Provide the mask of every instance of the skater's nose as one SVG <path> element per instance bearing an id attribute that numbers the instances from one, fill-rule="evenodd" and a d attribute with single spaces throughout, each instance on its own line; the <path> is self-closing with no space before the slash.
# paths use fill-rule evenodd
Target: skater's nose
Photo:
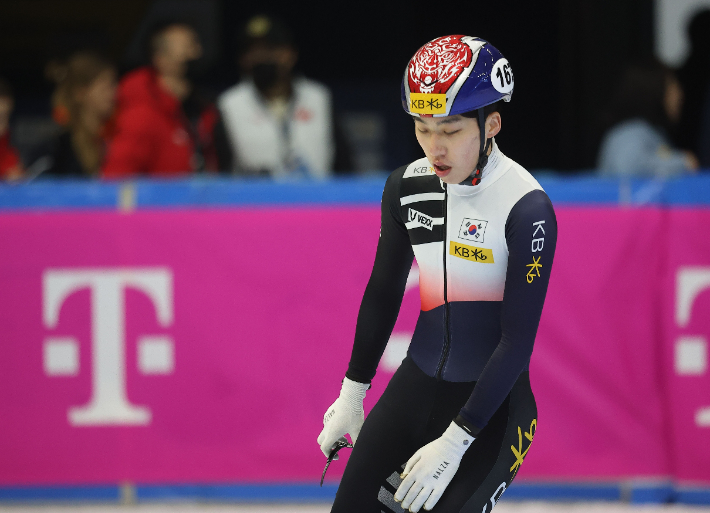
<path id="1" fill-rule="evenodd" d="M 444 138 L 440 135 L 436 134 L 432 134 L 429 142 L 430 144 L 429 150 L 432 157 L 444 157 L 447 151 L 446 146 L 444 142 Z"/>

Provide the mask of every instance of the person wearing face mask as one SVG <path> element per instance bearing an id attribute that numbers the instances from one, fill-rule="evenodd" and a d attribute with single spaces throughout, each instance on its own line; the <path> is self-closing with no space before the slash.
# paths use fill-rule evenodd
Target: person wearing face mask
<path id="1" fill-rule="evenodd" d="M 133 70 L 121 80 L 118 90 L 118 106 L 115 135 L 110 142 L 102 172 L 103 178 L 124 178 L 137 175 L 172 176 L 208 171 L 216 172 L 228 165 L 223 157 L 229 150 L 220 151 L 215 135 L 219 128 L 219 113 L 215 106 L 203 100 L 196 94 L 195 87 L 189 76 L 190 66 L 202 56 L 202 49 L 198 34 L 192 26 L 182 20 L 159 23 L 150 33 L 148 40 L 150 65 Z"/>
<path id="2" fill-rule="evenodd" d="M 332 512 L 372 513 L 429 510 L 445 513 L 464 512 L 488 513 L 511 484 L 531 447 L 537 428 L 537 408 L 530 384 L 529 365 L 556 250 L 557 226 L 554 208 L 540 184 L 521 166 L 501 152 L 495 139 L 502 127 L 501 101 L 510 101 L 514 83 L 511 65 L 492 44 L 474 36 L 452 35 L 432 40 L 417 51 L 404 71 L 401 100 L 425 156 L 392 172 L 387 181 L 382 195 L 380 235 L 373 268 L 359 311 L 351 357 L 337 400 L 326 410 L 317 443 L 331 462 L 337 449 L 348 446 L 344 434 L 350 434 L 353 448 L 334 501 Z M 366 420 L 362 403 L 394 326 L 415 255 L 419 268 L 421 312 L 406 356 Z"/>
<path id="3" fill-rule="evenodd" d="M 240 39 L 241 50 L 239 64 L 245 79 L 220 95 L 218 102 L 232 151 L 235 173 L 278 177 L 295 176 L 326 177 L 336 168 L 350 171 L 339 137 L 337 145 L 329 90 L 323 85 L 305 78 L 292 76 L 298 55 L 289 29 L 280 20 L 260 15 L 250 19 L 243 28 Z"/>

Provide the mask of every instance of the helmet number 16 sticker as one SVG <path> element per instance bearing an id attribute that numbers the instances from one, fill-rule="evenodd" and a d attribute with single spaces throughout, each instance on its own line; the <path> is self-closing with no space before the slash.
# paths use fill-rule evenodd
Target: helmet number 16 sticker
<path id="1" fill-rule="evenodd" d="M 492 84 L 497 91 L 501 93 L 509 93 L 513 90 L 514 84 L 514 80 L 511 66 L 505 58 L 502 58 L 497 61 L 494 66 L 492 72 Z"/>

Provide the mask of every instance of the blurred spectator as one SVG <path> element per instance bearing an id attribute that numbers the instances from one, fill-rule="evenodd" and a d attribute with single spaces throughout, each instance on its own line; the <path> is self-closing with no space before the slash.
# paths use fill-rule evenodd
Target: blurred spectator
<path id="1" fill-rule="evenodd" d="M 218 154 L 229 154 L 228 150 L 219 153 L 215 141 L 215 128 L 219 126 L 219 113 L 215 107 L 198 96 L 189 75 L 190 66 L 201 57 L 202 49 L 197 31 L 187 23 L 171 21 L 159 25 L 151 31 L 148 42 L 151 65 L 135 69 L 122 79 L 119 86 L 115 136 L 110 143 L 102 175 L 107 178 L 122 178 L 139 174 L 156 175 L 182 175 L 197 171 L 217 171 L 221 168 Z"/>
<path id="2" fill-rule="evenodd" d="M 710 84 L 708 84 L 703 106 L 701 120 L 700 131 L 698 141 L 698 156 L 701 167 L 705 169 L 710 168 Z"/>
<path id="3" fill-rule="evenodd" d="M 699 140 L 703 114 L 703 106 L 706 93 L 710 84 L 710 10 L 705 9 L 699 12 L 691 19 L 687 31 L 691 46 L 689 55 L 685 62 L 678 71 L 677 75 L 684 92 L 685 99 L 681 113 L 679 127 L 677 135 L 677 143 L 681 148 L 689 150 L 700 156 L 702 148 Z"/>
<path id="4" fill-rule="evenodd" d="M 280 20 L 261 15 L 249 20 L 240 35 L 240 48 L 239 63 L 244 79 L 221 95 L 218 102 L 232 150 L 235 173 L 266 174 L 277 177 L 305 174 L 315 177 L 324 177 L 334 170 L 350 170 L 351 166 L 341 138 L 336 133 L 329 90 L 324 85 L 302 77 L 294 77 L 292 73 L 298 57 L 290 29 Z"/>
<path id="5" fill-rule="evenodd" d="M 111 131 L 110 120 L 114 110 L 117 80 L 117 72 L 113 65 L 96 53 L 85 51 L 74 53 L 65 63 L 51 63 L 48 72 L 57 83 L 57 87 L 53 96 L 53 118 L 64 129 L 55 142 L 52 153 L 50 167 L 43 175 L 63 177 L 97 177 L 105 155 L 106 140 Z"/>
<path id="6" fill-rule="evenodd" d="M 598 159 L 598 167 L 602 174 L 609 176 L 658 176 L 669 177 L 691 172 L 699 167 L 697 160 L 691 152 L 674 149 L 671 145 L 669 134 L 678 121 L 683 100 L 683 93 L 677 80 L 670 69 L 655 61 L 642 65 L 631 66 L 622 75 L 621 82 L 613 100 L 609 115 L 609 129 L 603 137 Z"/>
<path id="7" fill-rule="evenodd" d="M 23 177 L 23 168 L 17 151 L 11 146 L 10 141 L 9 121 L 14 105 L 14 97 L 9 83 L 4 79 L 0 78 L 0 180 L 6 180 L 10 181 L 17 180 Z"/>

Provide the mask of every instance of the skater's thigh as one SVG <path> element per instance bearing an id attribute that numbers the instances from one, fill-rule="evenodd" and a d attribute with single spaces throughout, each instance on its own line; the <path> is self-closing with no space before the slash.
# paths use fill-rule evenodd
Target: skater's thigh
<path id="1" fill-rule="evenodd" d="M 502 494 L 512 483 L 531 445 L 537 423 L 537 410 L 535 400 L 530 388 L 528 372 L 521 375 L 506 399 L 463 457 L 460 468 L 439 502 L 432 511 L 438 513 L 487 513 L 491 511 Z"/>
<path id="2" fill-rule="evenodd" d="M 392 480 L 402 472 L 402 466 L 420 446 L 426 424 L 435 396 L 435 380 L 423 374 L 410 359 L 405 359 L 380 399 L 367 417 L 348 462 L 331 512 L 381 513 L 395 506 L 398 513 L 403 511 L 393 500 Z"/>

